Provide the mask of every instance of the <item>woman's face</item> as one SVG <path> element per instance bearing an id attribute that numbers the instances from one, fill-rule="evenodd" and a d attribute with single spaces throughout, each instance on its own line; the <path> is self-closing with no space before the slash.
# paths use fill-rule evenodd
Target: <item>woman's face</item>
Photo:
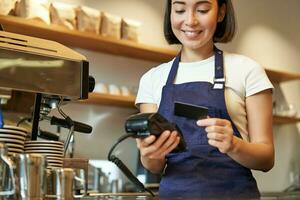
<path id="1" fill-rule="evenodd" d="M 172 29 L 175 35 L 184 47 L 191 49 L 196 50 L 207 45 L 213 45 L 213 36 L 216 29 L 217 22 L 223 20 L 225 12 L 224 5 L 221 9 L 221 12 L 219 12 L 217 0 L 171 0 L 171 21 Z"/>

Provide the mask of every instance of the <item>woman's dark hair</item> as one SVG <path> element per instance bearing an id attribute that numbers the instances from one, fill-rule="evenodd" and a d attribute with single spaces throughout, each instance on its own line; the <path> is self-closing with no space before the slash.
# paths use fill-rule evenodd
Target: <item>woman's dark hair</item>
<path id="1" fill-rule="evenodd" d="M 224 3 L 226 6 L 226 11 L 225 16 L 222 22 L 217 23 L 217 25 L 215 33 L 213 39 L 214 42 L 225 43 L 229 42 L 233 39 L 235 32 L 236 27 L 235 16 L 234 10 L 232 5 L 231 0 L 217 0 L 219 9 Z M 164 34 L 165 38 L 169 44 L 180 44 L 180 41 L 177 39 L 172 30 L 171 23 L 170 14 L 171 16 L 171 9 L 172 5 L 171 4 L 172 0 L 167 0 L 164 19 Z"/>

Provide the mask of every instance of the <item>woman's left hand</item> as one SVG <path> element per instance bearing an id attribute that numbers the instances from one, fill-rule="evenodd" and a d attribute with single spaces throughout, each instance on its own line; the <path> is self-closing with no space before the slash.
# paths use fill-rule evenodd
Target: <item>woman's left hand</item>
<path id="1" fill-rule="evenodd" d="M 211 145 L 219 149 L 220 152 L 224 153 L 228 153 L 234 149 L 234 138 L 232 125 L 230 121 L 224 119 L 216 118 L 206 118 L 208 119 L 197 120 L 197 125 L 201 127 L 206 127 L 205 130 L 207 132 L 208 142 Z"/>

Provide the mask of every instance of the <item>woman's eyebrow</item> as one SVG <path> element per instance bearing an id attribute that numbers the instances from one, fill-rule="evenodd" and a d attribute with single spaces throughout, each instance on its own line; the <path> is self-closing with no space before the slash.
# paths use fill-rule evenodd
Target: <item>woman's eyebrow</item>
<path id="1" fill-rule="evenodd" d="M 208 0 L 200 0 L 196 2 L 197 6 L 199 4 L 207 4 L 205 3 L 209 4 L 212 4 L 212 2 Z"/>
<path id="2" fill-rule="evenodd" d="M 185 2 L 181 1 L 175 1 L 171 4 L 185 4 Z"/>
<path id="3" fill-rule="evenodd" d="M 206 3 L 210 4 L 212 3 L 208 0 L 200 0 L 195 3 L 197 4 L 205 4 Z M 175 1 L 171 4 L 184 4 L 182 5 L 187 4 L 183 1 L 179 1 L 181 0 L 177 1 L 179 0 Z"/>

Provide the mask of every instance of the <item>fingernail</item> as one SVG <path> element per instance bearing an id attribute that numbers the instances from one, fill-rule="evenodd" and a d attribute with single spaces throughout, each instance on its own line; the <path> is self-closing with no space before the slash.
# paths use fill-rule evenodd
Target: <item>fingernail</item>
<path id="1" fill-rule="evenodd" d="M 200 120 L 199 120 L 196 122 L 198 126 L 201 126 L 202 125 L 202 121 Z"/>

